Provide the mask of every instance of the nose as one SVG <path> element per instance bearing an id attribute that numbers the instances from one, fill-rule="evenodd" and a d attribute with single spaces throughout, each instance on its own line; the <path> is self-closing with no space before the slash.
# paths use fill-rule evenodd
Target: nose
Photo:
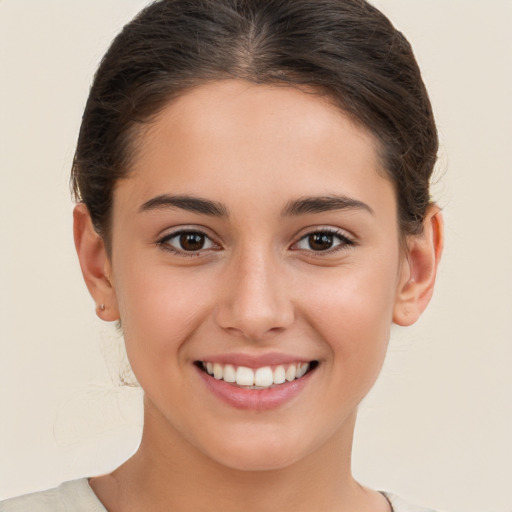
<path id="1" fill-rule="evenodd" d="M 231 334 L 255 341 L 262 340 L 271 334 L 283 331 L 294 322 L 295 315 L 293 303 L 282 270 L 276 262 L 262 254 L 254 255 L 242 256 L 235 262 L 231 262 L 229 270 L 222 285 L 223 289 L 222 299 L 217 305 L 215 317 L 216 323 Z"/>

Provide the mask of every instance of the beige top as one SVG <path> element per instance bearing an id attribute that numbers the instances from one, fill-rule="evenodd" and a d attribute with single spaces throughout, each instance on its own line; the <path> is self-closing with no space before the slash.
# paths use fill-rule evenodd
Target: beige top
<path id="1" fill-rule="evenodd" d="M 61 484 L 58 488 L 26 495 L 0 502 L 0 512 L 108 512 L 95 495 L 88 483 L 88 479 L 84 478 Z M 411 506 L 395 495 L 385 492 L 383 493 L 391 504 L 394 512 L 434 512 L 433 510 Z"/>

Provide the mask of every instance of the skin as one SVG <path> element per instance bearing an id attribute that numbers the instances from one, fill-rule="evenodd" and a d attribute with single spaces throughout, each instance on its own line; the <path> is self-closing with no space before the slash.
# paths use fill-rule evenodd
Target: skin
<path id="1" fill-rule="evenodd" d="M 168 105 L 141 136 L 129 177 L 118 182 L 114 195 L 111 256 L 92 227 L 86 207 L 80 204 L 75 208 L 75 240 L 85 280 L 96 303 L 107 306 L 96 313 L 108 322 L 121 318 L 129 360 L 145 394 L 145 425 L 141 445 L 135 456 L 111 474 L 90 480 L 90 485 L 110 512 L 139 510 L 312 511 L 390 511 L 384 496 L 358 485 L 351 475 L 350 458 L 357 406 L 375 382 L 385 357 L 391 323 L 413 324 L 430 300 L 442 246 L 442 220 L 435 205 L 428 210 L 422 236 L 410 237 L 401 245 L 394 188 L 381 169 L 373 136 L 319 96 L 293 88 L 250 84 L 234 80 L 211 83 L 194 89 Z M 193 362 L 210 355 L 235 353 L 254 355 L 278 352 L 320 362 L 302 391 L 285 405 L 266 411 L 240 410 L 222 402 L 205 388 Z M 163 195 L 189 196 L 215 202 L 223 215 L 201 213 L 174 206 L 148 206 L 148 202 Z M 305 197 L 348 198 L 350 206 L 313 212 L 290 212 L 290 204 Z M 208 235 L 204 250 L 175 253 L 168 246 L 180 249 L 178 236 L 163 243 L 162 238 L 184 228 Z M 312 250 L 307 234 L 336 230 L 331 250 Z"/>

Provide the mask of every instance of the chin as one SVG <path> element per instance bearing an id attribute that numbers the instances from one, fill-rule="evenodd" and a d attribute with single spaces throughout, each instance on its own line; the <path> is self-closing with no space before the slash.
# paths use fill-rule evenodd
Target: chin
<path id="1" fill-rule="evenodd" d="M 255 471 L 261 472 L 266 471 L 277 471 L 293 465 L 298 459 L 297 455 L 287 454 L 268 453 L 264 450 L 259 449 L 251 453 L 235 454 L 226 454 L 226 456 L 217 458 L 217 462 L 233 470 L 250 472 Z"/>
<path id="2" fill-rule="evenodd" d="M 240 440 L 227 444 L 217 445 L 215 450 L 208 450 L 207 456 L 214 460 L 221 465 L 234 470 L 243 471 L 268 471 L 279 470 L 292 465 L 298 461 L 304 451 L 303 443 L 292 443 L 290 438 L 285 439 L 281 438 L 273 439 L 263 436 L 256 437 L 248 433 L 238 438 Z"/>

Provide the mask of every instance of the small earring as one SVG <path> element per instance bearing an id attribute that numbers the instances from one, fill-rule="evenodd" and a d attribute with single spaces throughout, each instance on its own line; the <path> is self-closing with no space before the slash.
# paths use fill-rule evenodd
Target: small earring
<path id="1" fill-rule="evenodd" d="M 99 310 L 103 312 L 103 310 L 104 312 L 106 308 L 105 304 L 101 304 L 100 306 L 99 304 Z"/>

